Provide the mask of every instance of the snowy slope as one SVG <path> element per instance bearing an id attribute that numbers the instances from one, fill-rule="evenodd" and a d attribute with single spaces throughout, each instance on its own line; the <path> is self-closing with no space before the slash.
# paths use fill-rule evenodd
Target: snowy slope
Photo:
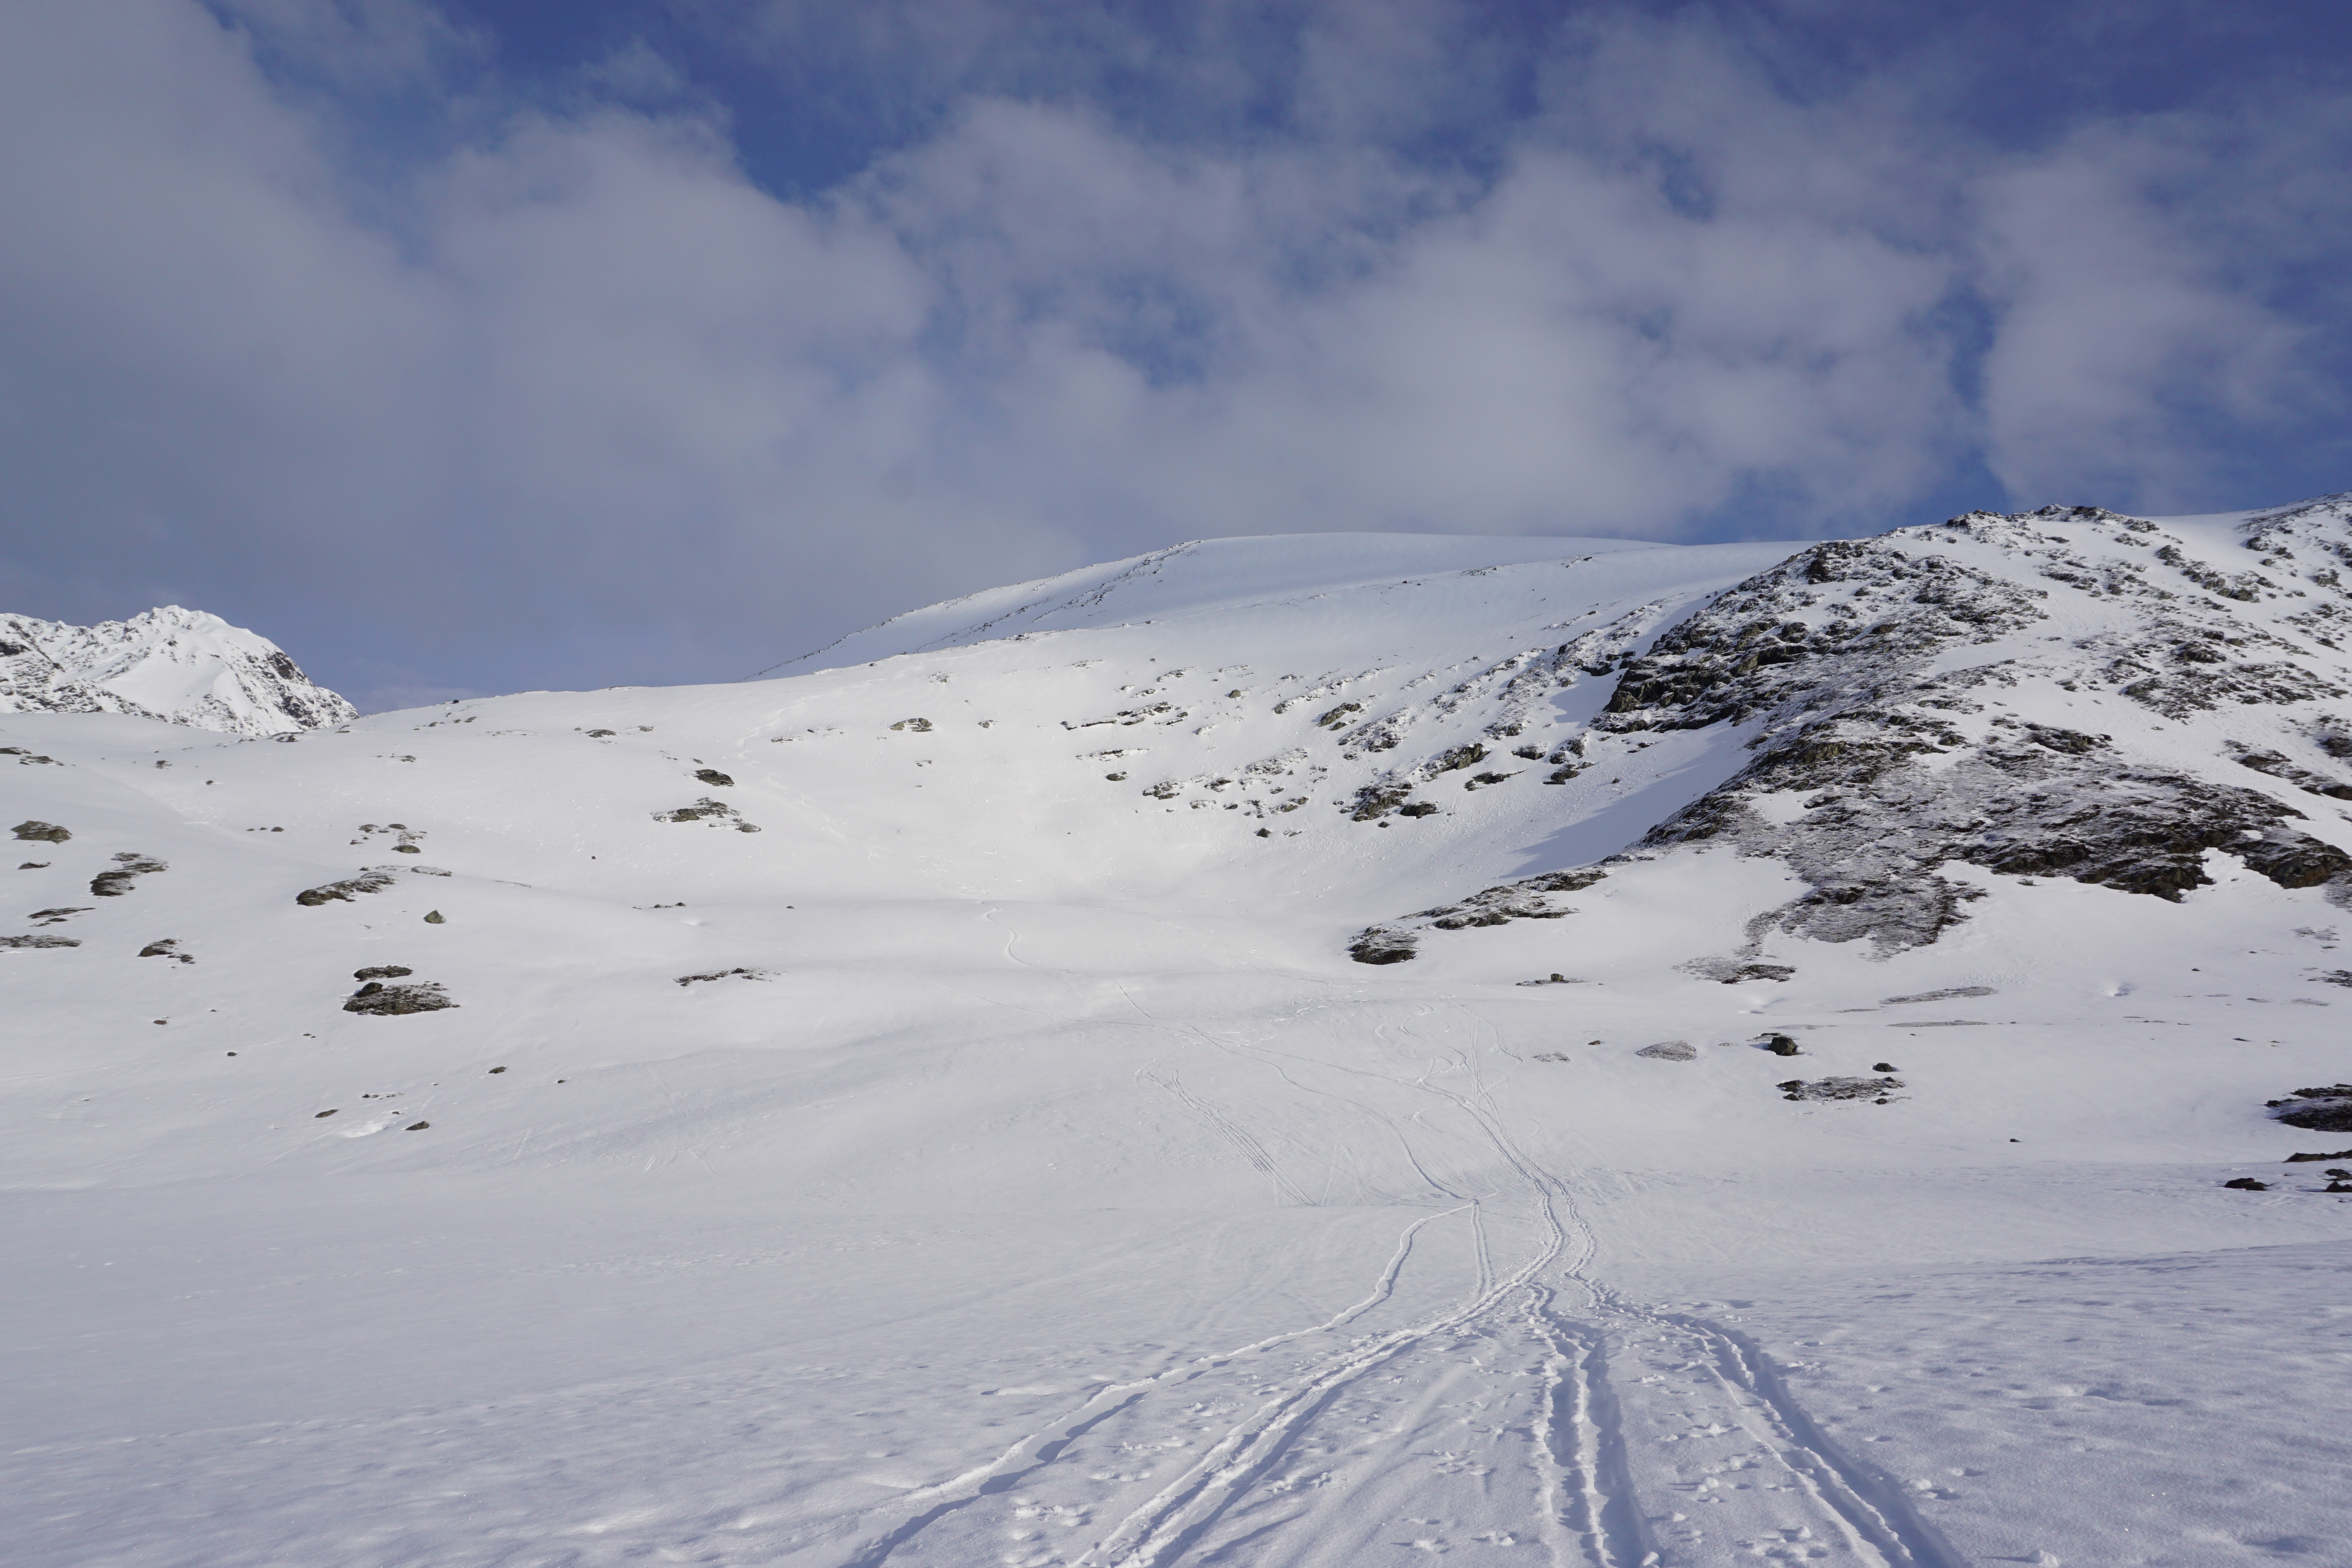
<path id="1" fill-rule="evenodd" d="M 284 734 L 341 723 L 355 716 L 355 710 L 339 695 L 312 684 L 289 657 L 267 639 L 206 614 L 173 606 L 155 608 L 125 620 L 86 627 L 0 614 L 0 712 L 121 713 L 244 735 Z"/>
<path id="2" fill-rule="evenodd" d="M 1115 626 L 1210 609 L 1277 611 L 1291 604 L 1410 577 L 1662 547 L 1636 541 L 1585 539 L 1327 533 L 1194 541 L 1150 553 L 964 596 L 904 614 L 761 674 L 762 678 L 832 667 L 1044 631 Z"/>
<path id="3" fill-rule="evenodd" d="M 2352 845 L 2335 787 L 2344 515 L 2330 506 L 2188 522 L 2036 513 L 1831 547 L 1665 548 L 1244 541 L 926 616 L 811 674 L 719 687 L 527 695 L 369 718 L 274 745 L 102 712 L 0 715 L 0 784 L 23 863 L 6 952 L 5 1194 L 0 1525 L 42 1563 L 2167 1563 L 2352 1559 L 2334 1415 L 2352 1215 L 2321 1173 L 2352 1134 L 2284 1126 L 2263 1103 L 2347 1073 L 2341 885 L 2318 850 Z M 2110 835 L 2097 767 L 2142 805 L 2189 806 L 2201 845 Z M 1365 963 L 1367 928 L 1391 932 L 1412 960 Z"/>

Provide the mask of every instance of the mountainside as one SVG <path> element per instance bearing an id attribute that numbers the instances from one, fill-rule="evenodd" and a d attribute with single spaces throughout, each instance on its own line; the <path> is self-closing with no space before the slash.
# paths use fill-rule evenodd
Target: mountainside
<path id="1" fill-rule="evenodd" d="M 202 612 L 163 605 L 124 620 L 86 627 L 0 614 L 0 712 L 116 713 L 249 736 L 285 734 L 348 721 L 357 711 L 339 695 L 312 684 L 290 658 L 267 639 Z"/>
<path id="2" fill-rule="evenodd" d="M 2344 497 L 2263 513 L 2161 521 L 2056 508 L 1805 547 L 1321 536 L 1206 542 L 898 616 L 772 681 L 497 698 L 287 731 L 280 745 L 112 710 L 0 712 L 0 823 L 21 856 L 1 950 L 3 1291 L 0 1524 L 28 1562 L 156 1565 L 328 1563 L 1348 1567 L 1455 1559 L 1624 1568 L 2352 1560 L 2334 1396 L 2352 1187 L 2343 924 L 2352 837 Z"/>
<path id="3" fill-rule="evenodd" d="M 1832 943 L 1869 939 L 1879 956 L 1934 942 L 1984 895 L 1984 881 L 1945 874 L 1962 864 L 2021 879 L 2053 877 L 2175 900 L 2212 882 L 2208 852 L 2218 851 L 2284 889 L 2321 888 L 2337 907 L 2352 898 L 2351 817 L 2335 802 L 2352 801 L 2352 725 L 2336 710 L 2352 686 L 2352 658 L 2336 638 L 2352 628 L 2340 568 L 2352 563 L 2352 499 L 2339 497 L 2242 517 L 2149 521 L 2080 506 L 2006 518 L 1979 512 L 1872 540 L 1820 544 L 1741 583 L 1627 661 L 1612 695 L 1591 724 L 1546 753 L 1567 776 L 1670 731 L 1737 731 L 1753 756 L 1735 775 L 1653 826 L 1614 868 L 1679 847 L 1716 847 L 1786 866 L 1805 891 L 1749 921 L 1735 954 L 1701 963 L 1732 973 L 1790 936 Z M 1452 908 L 1366 933 L 1375 961 L 1407 956 L 1417 926 L 1461 918 Z M 1478 923 L 1547 910 L 1533 883 L 1481 895 Z M 1583 887 L 1608 872 L 1599 866 L 1570 879 Z"/>

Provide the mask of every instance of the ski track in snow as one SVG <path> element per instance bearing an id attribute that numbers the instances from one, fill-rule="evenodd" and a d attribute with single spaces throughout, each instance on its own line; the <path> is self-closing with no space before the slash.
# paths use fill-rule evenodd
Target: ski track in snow
<path id="1" fill-rule="evenodd" d="M 1570 1182 L 1536 1163 L 1513 1138 L 1477 1069 L 1475 1045 L 1417 1074 L 1385 1079 L 1465 1117 L 1518 1182 L 1517 1193 L 1488 1193 L 1412 1220 L 1366 1296 L 1325 1321 L 1198 1359 L 1154 1376 L 1108 1384 L 983 1464 L 826 1532 L 856 1534 L 838 1568 L 880 1568 L 949 1516 L 1087 1458 L 1081 1440 L 1117 1416 L 1129 1416 L 1128 1447 L 1150 1441 L 1156 1425 L 1180 1442 L 1185 1423 L 1154 1415 L 1208 1374 L 1329 1337 L 1389 1300 L 1423 1227 L 1465 1215 L 1475 1271 L 1467 1294 L 1443 1311 L 1315 1352 L 1278 1378 L 1274 1394 L 1219 1434 L 1199 1457 L 1072 1558 L 1051 1553 L 1013 1560 L 1087 1568 L 1172 1568 L 1185 1561 L 1316 1564 L 1368 1561 L 1340 1521 L 1377 1511 L 1393 1472 L 1375 1467 L 1357 1484 L 1319 1484 L 1313 1506 L 1236 1541 L 1218 1532 L 1350 1390 L 1388 1367 L 1405 1366 L 1412 1387 L 1390 1399 L 1437 1404 L 1461 1364 L 1448 1351 L 1473 1340 L 1541 1369 L 1537 1390 L 1520 1416 L 1526 1439 L 1500 1452 L 1520 1461 L 1483 1469 L 1484 1544 L 1542 1543 L 1556 1568 L 1697 1568 L 1737 1562 L 1850 1563 L 1864 1568 L 1962 1568 L 1962 1560 L 1917 1513 L 1895 1480 L 1844 1453 L 1804 1410 L 1762 1351 L 1734 1329 L 1692 1315 L 1645 1308 L 1591 1278 L 1595 1244 Z M 1171 1067 L 1137 1074 L 1199 1116 L 1297 1204 L 1310 1202 L 1249 1132 L 1184 1087 Z M 1524 1205 L 1543 1230 L 1534 1252 L 1499 1277 L 1493 1263 L 1487 1209 L 1498 1201 Z M 1290 1082 L 1307 1058 L 1215 1037 L 1217 1048 L 1280 1067 Z M 1661 1429 L 1676 1459 L 1637 1466 L 1631 1453 L 1663 1446 L 1628 1430 L 1638 1423 Z M 1441 1534 L 1391 1544 L 1424 1554 L 1451 1549 Z M 1469 1077 L 1467 1094 L 1433 1081 L 1441 1072 Z M 1392 1131 L 1411 1148 L 1408 1125 L 1391 1117 Z M 1462 1197 L 1431 1177 L 1439 1196 Z M 1024 1501 L 1007 1511 L 1041 1513 Z"/>

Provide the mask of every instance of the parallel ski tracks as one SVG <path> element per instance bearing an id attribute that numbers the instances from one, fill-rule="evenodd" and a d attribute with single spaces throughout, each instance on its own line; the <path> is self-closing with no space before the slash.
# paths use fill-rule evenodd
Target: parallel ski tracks
<path id="1" fill-rule="evenodd" d="M 1440 1218 L 1468 1213 L 1475 1278 L 1467 1300 L 1407 1325 L 1359 1338 L 1291 1373 L 1277 1392 L 1234 1422 L 1194 1461 L 1071 1561 L 1071 1568 L 1176 1568 L 1345 1389 L 1432 1341 L 1472 1331 L 1522 1337 L 1542 1350 L 1542 1386 L 1529 1448 L 1538 1470 L 1529 1506 L 1556 1568 L 1680 1568 L 1791 1555 L 1865 1568 L 1960 1568 L 1960 1561 L 1894 1481 L 1843 1454 L 1794 1397 L 1779 1371 L 1752 1342 L 1719 1323 L 1632 1303 L 1589 1277 L 1596 1244 L 1568 1183 L 1528 1158 L 1510 1134 L 1470 1055 L 1443 1064 L 1471 1077 L 1467 1095 L 1432 1081 L 1439 1068 L 1399 1082 L 1445 1101 L 1467 1117 L 1515 1176 L 1544 1234 L 1529 1258 L 1497 1277 L 1483 1200 L 1433 1179 L 1431 1188 L 1462 1201 L 1412 1221 L 1369 1295 L 1323 1323 L 1265 1339 L 1146 1379 L 1103 1386 L 1083 1404 L 972 1471 L 898 1500 L 840 1567 L 876 1568 L 940 1517 L 1053 1463 L 1074 1440 L 1124 1409 L 1241 1358 L 1336 1331 L 1389 1299 L 1420 1230 Z M 1678 1381 L 1662 1397 L 1712 1404 L 1788 1478 L 1771 1489 L 1772 1541 L 1730 1541 L 1727 1531 L 1663 1540 L 1657 1521 L 1685 1517 L 1643 1497 L 1611 1363 L 1638 1347 Z M 1305 1201 L 1257 1141 L 1168 1073 L 1147 1072 L 1148 1079 L 1203 1117 L 1296 1202 Z M 1192 1031 L 1223 1051 L 1259 1058 L 1260 1050 Z M 1280 1562 L 1264 1536 L 1252 1561 Z"/>
<path id="2" fill-rule="evenodd" d="M 1124 1520 L 1100 1542 L 1076 1560 L 1072 1568 L 1156 1568 L 1171 1562 L 1235 1495 L 1276 1458 L 1302 1425 L 1342 1385 L 1355 1381 L 1410 1348 L 1488 1316 L 1532 1284 L 1560 1254 L 1567 1236 L 1554 1218 L 1547 1246 L 1526 1264 L 1464 1305 L 1417 1323 L 1358 1343 L 1230 1429 L 1200 1460 Z"/>

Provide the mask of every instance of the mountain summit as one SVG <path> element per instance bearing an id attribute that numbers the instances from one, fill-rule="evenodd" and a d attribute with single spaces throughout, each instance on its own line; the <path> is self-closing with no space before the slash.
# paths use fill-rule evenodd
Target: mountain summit
<path id="1" fill-rule="evenodd" d="M 166 605 L 122 620 L 86 627 L 0 613 L 0 712 L 117 713 L 247 736 L 284 734 L 332 726 L 356 717 L 356 710 L 339 695 L 311 683 L 293 659 L 268 639 L 203 612 Z"/>

